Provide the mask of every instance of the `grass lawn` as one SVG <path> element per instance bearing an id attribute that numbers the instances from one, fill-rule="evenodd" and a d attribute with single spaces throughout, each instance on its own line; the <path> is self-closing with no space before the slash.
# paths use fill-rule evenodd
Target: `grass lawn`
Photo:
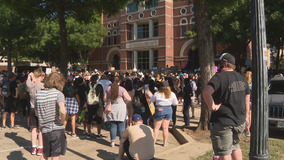
<path id="1" fill-rule="evenodd" d="M 284 160 L 284 149 L 283 151 L 284 145 L 284 140 L 281 139 L 269 138 L 269 150 L 270 160 Z M 248 137 L 242 136 L 241 142 L 240 143 L 243 154 L 243 160 L 249 160 L 250 144 L 250 137 Z M 210 160 L 212 159 L 213 151 L 209 151 L 204 155 L 197 158 L 195 159 L 198 160 Z"/>

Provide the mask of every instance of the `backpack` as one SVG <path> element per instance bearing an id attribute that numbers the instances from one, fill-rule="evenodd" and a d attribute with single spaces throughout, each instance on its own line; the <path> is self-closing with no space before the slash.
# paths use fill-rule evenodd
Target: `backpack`
<path id="1" fill-rule="evenodd" d="M 4 97 L 8 97 L 11 96 L 10 85 L 10 83 L 13 81 L 7 81 L 9 80 L 5 81 L 5 82 L 2 87 L 2 91 L 1 92 Z"/>
<path id="2" fill-rule="evenodd" d="M 20 84 L 18 88 L 19 88 L 19 99 L 27 99 L 28 97 L 27 87 L 26 84 Z"/>
<path id="3" fill-rule="evenodd" d="M 94 105 L 99 103 L 99 97 L 100 95 L 97 96 L 96 93 L 95 89 L 98 83 L 97 83 L 92 87 L 91 83 L 89 83 L 90 90 L 87 97 L 87 104 L 90 105 Z"/>
<path id="4" fill-rule="evenodd" d="M 72 86 L 65 86 L 63 93 L 64 93 L 65 97 L 74 97 L 73 93 L 72 92 Z"/>
<path id="5" fill-rule="evenodd" d="M 135 91 L 135 93 L 134 98 L 133 96 L 131 103 L 132 101 L 132 104 L 133 108 L 144 107 L 144 106 L 140 100 L 140 98 L 138 94 L 136 93 L 141 92 L 142 92 L 142 90 L 140 91 Z"/>

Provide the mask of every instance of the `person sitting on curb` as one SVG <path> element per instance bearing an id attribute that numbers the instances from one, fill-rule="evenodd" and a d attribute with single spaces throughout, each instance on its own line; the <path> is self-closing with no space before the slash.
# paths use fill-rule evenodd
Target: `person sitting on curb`
<path id="1" fill-rule="evenodd" d="M 125 151 L 129 160 L 138 160 L 136 159 L 143 160 L 149 160 L 153 158 L 154 156 L 154 140 L 153 133 L 152 129 L 148 126 L 144 125 L 143 122 L 141 115 L 135 113 L 132 117 L 132 126 L 129 127 L 121 133 L 121 139 L 119 147 L 119 156 L 114 160 L 122 160 Z"/>

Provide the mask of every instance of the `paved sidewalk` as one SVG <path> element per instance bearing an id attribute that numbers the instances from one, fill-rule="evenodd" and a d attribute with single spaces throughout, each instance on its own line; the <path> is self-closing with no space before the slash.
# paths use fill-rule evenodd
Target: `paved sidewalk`
<path id="1" fill-rule="evenodd" d="M 95 159 L 112 160 L 118 155 L 118 149 L 119 139 L 117 136 L 116 146 L 112 148 L 109 145 L 110 141 L 109 130 L 103 129 L 102 134 L 106 137 L 103 139 L 97 140 L 95 134 L 89 139 L 86 138 L 86 135 L 81 134 L 83 130 L 83 126 L 77 124 L 77 137 L 71 137 L 71 135 L 67 135 L 67 141 L 68 145 L 67 152 L 65 156 L 61 156 L 61 159 L 72 160 L 86 159 L 89 160 Z M 11 129 L 7 128 L 3 130 L 0 130 L 0 159 L 3 160 L 7 159 L 12 160 L 36 160 L 41 157 L 34 155 L 30 155 L 31 145 L 30 139 L 31 133 L 25 128 L 28 120 L 20 114 L 16 114 L 16 126 L 18 126 L 18 129 Z M 194 158 L 204 154 L 210 149 L 211 149 L 211 145 L 203 145 L 202 148 L 196 150 L 192 152 L 191 146 L 198 146 L 199 142 L 196 142 L 187 135 L 184 136 L 190 141 L 188 143 L 181 145 L 171 133 L 169 136 L 169 144 L 166 148 L 162 146 L 162 131 L 161 129 L 157 143 L 155 146 L 155 159 L 159 160 L 162 159 L 194 159 Z M 183 118 L 181 110 L 183 106 L 178 106 L 177 111 L 177 128 L 183 125 Z M 195 114 L 196 118 L 191 121 L 191 126 L 197 126 L 199 119 L 200 112 L 200 108 L 195 108 Z M 68 123 L 67 131 L 71 131 L 70 123 Z M 92 132 L 96 133 L 96 128 L 94 124 L 93 127 Z M 10 124 L 9 117 L 7 117 L 7 126 Z M 2 116 L 0 116 L 0 124 L 2 124 Z M 125 159 L 127 159 L 125 155 Z"/>

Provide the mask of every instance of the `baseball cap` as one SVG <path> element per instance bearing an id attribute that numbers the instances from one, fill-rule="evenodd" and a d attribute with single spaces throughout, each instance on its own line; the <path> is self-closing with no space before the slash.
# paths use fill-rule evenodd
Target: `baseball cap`
<path id="1" fill-rule="evenodd" d="M 132 117 L 132 119 L 133 121 L 142 120 L 142 118 L 140 114 L 134 114 Z"/>
<path id="2" fill-rule="evenodd" d="M 235 65 L 235 57 L 229 53 L 224 53 L 220 56 L 219 60 L 221 60 L 225 62 L 231 63 L 231 64 Z"/>
<path id="3" fill-rule="evenodd" d="M 68 76 L 67 78 L 67 82 L 72 82 L 73 80 L 73 76 Z"/>

